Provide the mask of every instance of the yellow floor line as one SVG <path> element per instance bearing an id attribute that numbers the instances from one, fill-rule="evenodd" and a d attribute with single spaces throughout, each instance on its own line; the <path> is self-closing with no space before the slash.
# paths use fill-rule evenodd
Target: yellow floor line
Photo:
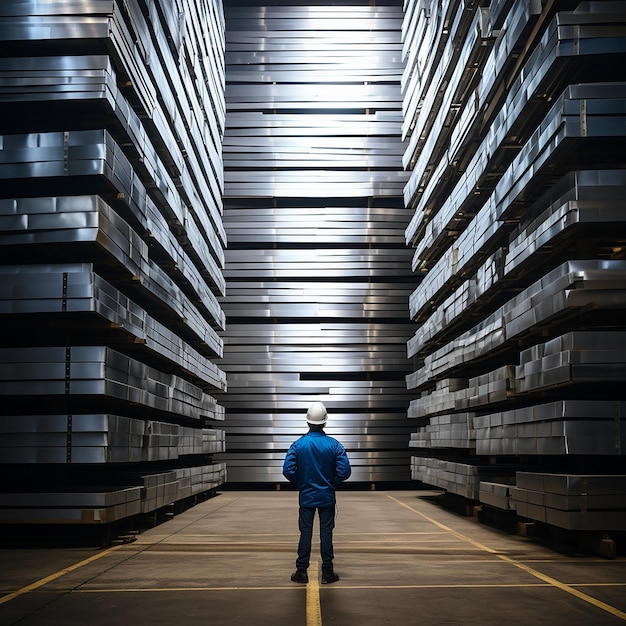
<path id="1" fill-rule="evenodd" d="M 306 587 L 306 626 L 322 626 L 321 608 L 319 588 L 319 565 L 317 561 L 310 562 L 309 575 L 309 581 Z"/>
<path id="2" fill-rule="evenodd" d="M 96 554 L 84 560 L 74 564 L 55 573 L 39 580 L 16 591 L 0 597 L 0 604 L 3 604 L 12 600 L 19 596 L 27 593 L 45 585 L 54 580 L 68 573 L 95 561 L 103 557 L 120 548 L 122 545 L 117 545 Z"/>
<path id="3" fill-rule="evenodd" d="M 498 558 L 557 588 L 576 597 L 621 619 L 626 621 L 626 613 L 613 606 L 603 602 L 568 585 L 550 576 L 544 574 L 519 561 L 498 553 L 498 551 L 488 547 L 452 529 L 392 496 L 387 495 L 387 497 L 404 507 L 419 515 L 419 516 L 440 528 L 446 530 L 456 537 L 492 554 Z"/>
<path id="4" fill-rule="evenodd" d="M 503 555 L 498 555 L 501 559 L 554 586 L 572 595 L 625 621 L 626 621 L 626 613 L 579 590 L 550 576 L 544 574 L 522 563 Z"/>

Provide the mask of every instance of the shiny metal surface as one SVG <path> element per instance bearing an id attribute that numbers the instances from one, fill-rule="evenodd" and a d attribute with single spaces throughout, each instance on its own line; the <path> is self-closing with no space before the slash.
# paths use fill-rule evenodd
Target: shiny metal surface
<path id="1" fill-rule="evenodd" d="M 53 312 L 83 313 L 84 320 L 92 313 L 99 319 L 92 322 L 106 328 L 112 324 L 129 336 L 131 341 L 144 347 L 147 358 L 161 357 L 171 362 L 170 367 L 178 367 L 189 376 L 199 378 L 206 387 L 223 390 L 226 386 L 225 376 L 210 360 L 150 315 L 142 308 L 96 274 L 90 264 L 62 266 L 0 266 L 0 312 L 10 314 L 28 313 L 33 314 Z M 205 327 L 202 342 L 205 351 L 213 346 L 214 356 L 221 355 L 221 341 L 216 335 L 211 337 Z M 21 288 L 26 279 L 29 287 Z"/>
<path id="2" fill-rule="evenodd" d="M 0 415 L 0 443 L 2 462 L 13 467 L 10 498 L 4 499 L 0 517 L 5 523 L 109 523 L 212 490 L 226 481 L 226 466 L 213 458 L 224 450 L 223 411 L 214 394 L 226 389 L 226 374 L 214 362 L 222 355 L 225 314 L 218 300 L 224 293 L 223 169 L 221 151 L 225 112 L 224 85 L 224 22 L 221 2 L 132 1 L 43 2 L 10 0 L 0 5 L 0 250 L 0 316 L 5 330 L 0 345 L 0 394 L 5 400 Z"/>
<path id="3" fill-rule="evenodd" d="M 223 20 L 221 2 L 35 2 L 11 0 L 0 5 L 0 316 L 7 331 L 0 344 L 0 391 L 25 412 L 0 411 L 0 443 L 8 463 L 45 467 L 49 498 L 67 504 L 67 523 L 86 513 L 94 520 L 117 520 L 211 488 L 226 480 L 226 469 L 211 456 L 224 449 L 233 482 L 279 482 L 285 447 L 304 430 L 303 415 L 311 400 L 324 400 L 331 415 L 328 430 L 347 444 L 358 481 L 402 480 L 409 476 L 483 503 L 566 528 L 582 527 L 575 493 L 550 491 L 548 474 L 561 462 L 565 484 L 593 457 L 597 474 L 624 473 L 623 412 L 626 227 L 621 209 L 626 195 L 623 143 L 626 93 L 621 69 L 626 51 L 624 2 L 429 2 L 406 0 L 404 7 L 324 3 L 307 6 L 232 6 Z M 94 474 L 92 499 L 60 491 L 53 468 L 69 462 L 116 473 L 116 463 L 137 466 L 125 492 L 100 489 L 106 473 Z M 14 519 L 27 522 L 58 519 L 53 506 L 28 509 L 31 484 L 15 483 Z M 594 517 L 592 524 L 623 528 L 622 489 L 615 508 Z M 538 470 L 532 480 L 520 469 L 518 460 L 531 457 Z M 145 491 L 141 500 L 128 496 L 139 484 Z M 590 495 L 604 508 L 600 491 Z M 540 469 L 550 455 L 550 472 Z"/>
<path id="4" fill-rule="evenodd" d="M 174 460 L 192 454 L 204 454 L 224 452 L 224 431 L 186 427 L 170 423 L 130 418 L 106 414 L 80 415 L 32 415 L 4 416 L 0 424 L 2 460 L 6 463 L 43 462 L 54 463 L 133 463 Z M 68 423 L 72 425 L 68 434 Z"/>
<path id="5" fill-rule="evenodd" d="M 497 348 L 518 342 L 539 325 L 548 326 L 561 316 L 593 307 L 596 313 L 601 310 L 620 311 L 626 308 L 626 262 L 614 260 L 570 261 L 558 267 L 517 295 L 475 326 L 444 346 L 424 358 L 424 367 L 407 378 L 410 387 L 417 387 L 434 376 L 439 377 L 442 373 L 457 369 L 460 365 L 482 357 Z"/>
<path id="6" fill-rule="evenodd" d="M 117 406 L 119 401 L 130 404 L 125 409 L 135 415 L 140 407 L 185 417 L 189 420 L 201 421 L 203 417 L 219 420 L 220 414 L 215 399 L 182 377 L 160 371 L 110 348 L 102 346 L 62 346 L 58 347 L 0 348 L 0 393 L 17 401 L 22 396 L 29 396 L 21 401 L 25 408 L 32 404 L 42 407 L 45 402 L 36 400 L 36 396 L 47 396 L 49 403 L 69 403 L 77 408 L 76 413 L 82 413 L 90 405 L 95 406 L 98 398 L 101 406 Z"/>
<path id="7" fill-rule="evenodd" d="M 585 459 L 593 457 L 595 473 L 624 473 L 623 416 L 624 349 L 626 228 L 621 208 L 624 198 L 624 85 L 620 69 L 626 50 L 626 26 L 624 2 L 500 2 L 477 6 L 451 0 L 442 3 L 406 1 L 403 28 L 403 135 L 407 141 L 402 163 L 411 171 L 403 196 L 413 215 L 404 235 L 414 250 L 412 263 L 416 285 L 409 298 L 410 316 L 419 326 L 406 346 L 415 364 L 406 385 L 415 392 L 407 414 L 417 420 L 411 437 L 412 477 L 498 509 L 515 510 L 521 516 L 572 529 L 581 529 L 580 511 L 552 506 L 534 507 L 531 501 L 516 497 L 515 474 L 531 456 L 535 467 L 563 468 L 563 474 L 590 472 Z M 624 504 L 608 515 L 599 514 L 588 529 L 623 527 Z M 535 497 L 548 498 L 540 485 Z"/>
<path id="8" fill-rule="evenodd" d="M 94 176 L 101 176 L 102 180 L 94 182 L 93 189 L 109 194 L 113 191 L 119 199 L 131 198 L 131 209 L 135 215 L 139 212 L 143 223 L 161 231 L 164 219 L 169 224 L 166 230 L 183 231 L 187 234 L 186 253 L 193 257 L 197 270 L 207 273 L 213 286 L 222 294 L 224 281 L 221 271 L 222 252 L 217 260 L 209 245 L 209 240 L 194 222 L 190 213 L 179 195 L 174 194 L 175 186 L 172 181 L 149 201 L 148 189 L 159 189 L 162 172 L 151 172 L 152 176 L 143 183 L 118 145 L 107 130 L 76 131 L 10 135 L 3 136 L 0 154 L 0 179 L 11 180 L 12 186 L 21 179 L 43 178 L 42 183 L 52 184 L 51 178 L 62 176 L 73 182 L 80 188 Z M 153 222 L 151 213 L 145 212 L 154 209 L 162 215 Z M 161 233 L 153 235 L 167 240 L 167 236 Z M 143 235 L 147 240 L 152 233 L 151 229 Z M 179 244 L 183 243 L 179 235 Z M 129 209 L 124 206 L 121 211 Z"/>
<path id="9" fill-rule="evenodd" d="M 578 454 L 597 455 L 614 455 L 626 441 L 626 421 L 623 402 L 594 400 L 593 401 L 571 400 L 531 406 L 483 416 L 474 416 L 473 423 L 476 430 L 477 454 L 521 454 L 534 455 L 545 454 L 574 455 Z"/>
<path id="10" fill-rule="evenodd" d="M 407 178 L 402 166 L 400 77 L 402 72 L 400 33 L 402 14 L 400 6 L 331 6 L 327 2 L 300 6 L 229 6 L 226 1 L 226 127 L 224 140 L 225 198 L 224 223 L 229 243 L 226 253 L 226 295 L 221 301 L 227 317 L 223 358 L 218 364 L 228 375 L 228 393 L 219 399 L 227 408 L 225 427 L 230 482 L 282 482 L 281 465 L 288 445 L 307 429 L 303 419 L 310 402 L 321 399 L 330 410 L 327 431 L 345 443 L 353 463 L 353 482 L 408 480 L 409 471 L 406 373 L 410 370 L 405 347 L 413 329 L 407 314 L 407 299 L 411 291 L 410 252 L 404 245 L 404 232 L 411 214 L 402 204 L 402 190 Z"/>
<path id="11" fill-rule="evenodd" d="M 7 524 L 25 523 L 56 524 L 107 524 L 142 513 L 149 513 L 177 501 L 206 492 L 223 484 L 226 479 L 226 468 L 224 462 L 210 465 L 178 469 L 170 472 L 166 472 L 137 475 L 136 480 L 140 486 L 127 488 L 96 491 L 92 489 L 83 491 L 61 492 L 52 491 L 21 493 L 1 493 L 3 505 L 0 509 L 0 523 Z"/>
<path id="12" fill-rule="evenodd" d="M 626 475 L 595 475 L 590 473 L 578 475 L 532 472 L 519 472 L 517 479 L 518 483 L 511 491 L 513 505 L 518 512 L 525 517 L 542 521 L 565 529 L 600 531 L 606 528 L 623 528 L 626 521 Z"/>

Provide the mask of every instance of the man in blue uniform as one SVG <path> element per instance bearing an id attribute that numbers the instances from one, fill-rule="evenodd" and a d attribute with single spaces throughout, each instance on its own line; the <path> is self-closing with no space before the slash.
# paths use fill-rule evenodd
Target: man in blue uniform
<path id="1" fill-rule="evenodd" d="M 333 569 L 333 534 L 335 515 L 335 491 L 338 484 L 349 478 L 351 471 L 349 460 L 342 444 L 322 431 L 327 421 L 327 410 L 321 402 L 315 402 L 309 407 L 306 418 L 309 428 L 309 432 L 294 442 L 288 450 L 283 467 L 283 474 L 290 482 L 295 483 L 299 492 L 299 523 L 300 537 L 296 562 L 296 570 L 291 577 L 292 582 L 308 583 L 307 570 L 309 566 L 313 525 L 316 510 L 318 511 L 320 526 L 320 549 L 322 561 L 322 585 L 335 582 L 340 579 Z"/>

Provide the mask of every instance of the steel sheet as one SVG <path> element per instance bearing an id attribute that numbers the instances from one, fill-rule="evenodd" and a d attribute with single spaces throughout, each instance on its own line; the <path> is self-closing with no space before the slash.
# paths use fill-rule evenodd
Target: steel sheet
<path id="1" fill-rule="evenodd" d="M 224 450 L 223 431 L 206 427 L 224 419 L 224 410 L 207 391 L 226 388 L 225 374 L 213 362 L 223 348 L 216 331 L 225 327 L 225 315 L 217 299 L 224 291 L 223 169 L 221 151 L 225 114 L 224 75 L 224 24 L 221 2 L 93 2 L 4 2 L 0 8 L 0 109 L 2 120 L 0 234 L 3 255 L 0 315 L 7 331 L 1 344 L 2 394 L 8 400 L 0 420 L 3 462 L 34 464 L 12 487 L 15 498 L 0 514 L 9 523 L 109 523 L 212 490 L 227 479 L 225 466 L 211 458 Z M 142 491 L 141 499 L 120 503 L 100 485 L 111 482 Z M 156 465 L 177 469 L 142 479 L 133 473 Z M 37 490 L 41 495 L 37 504 L 24 495 Z M 22 415 L 6 415 L 10 407 L 21 406 Z"/>

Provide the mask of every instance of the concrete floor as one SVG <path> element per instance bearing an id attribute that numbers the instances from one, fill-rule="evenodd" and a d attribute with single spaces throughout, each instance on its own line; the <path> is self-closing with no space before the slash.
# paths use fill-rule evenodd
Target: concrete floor
<path id="1" fill-rule="evenodd" d="M 309 572 L 309 585 L 291 583 L 297 539 L 297 493 L 288 491 L 244 492 L 227 491 L 139 535 L 136 542 L 107 549 L 0 549 L 0 623 L 4 626 L 103 625 L 307 625 L 334 624 L 344 626 L 479 624 L 529 625 L 534 624 L 600 625 L 626 622 L 626 558 L 608 560 L 591 556 L 565 556 L 519 536 L 508 535 L 441 508 L 420 491 L 347 491 L 338 493 L 338 514 L 335 532 L 335 569 L 342 579 L 333 585 L 320 585 L 313 574 L 319 566 L 318 554 Z"/>

